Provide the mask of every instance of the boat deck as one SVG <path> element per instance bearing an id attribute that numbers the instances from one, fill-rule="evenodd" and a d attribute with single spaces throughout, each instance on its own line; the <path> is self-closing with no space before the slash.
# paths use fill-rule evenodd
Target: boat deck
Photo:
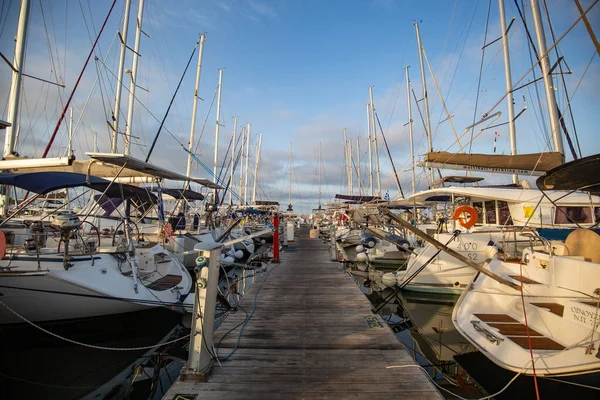
<path id="1" fill-rule="evenodd" d="M 258 274 L 257 279 L 240 304 L 249 313 L 256 308 L 241 337 L 237 351 L 220 366 L 216 363 L 206 382 L 182 381 L 178 379 L 165 395 L 164 400 L 203 399 L 362 399 L 373 396 L 384 398 L 423 399 L 441 399 L 442 397 L 424 373 L 415 363 L 391 330 L 378 315 L 372 314 L 370 302 L 339 263 L 330 261 L 330 254 L 326 244 L 318 239 L 309 239 L 308 228 L 297 229 L 295 240 L 281 254 L 281 263 L 270 265 L 271 273 Z M 239 311 L 227 318 L 214 334 L 214 342 L 220 356 L 228 355 L 236 345 L 239 327 L 227 335 L 228 331 L 243 322 L 246 313 Z M 404 366 L 400 368 L 387 368 L 391 366 Z"/>

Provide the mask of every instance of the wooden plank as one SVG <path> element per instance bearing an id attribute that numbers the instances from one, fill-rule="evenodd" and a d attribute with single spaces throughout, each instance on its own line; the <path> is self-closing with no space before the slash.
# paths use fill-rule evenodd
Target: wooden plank
<path id="1" fill-rule="evenodd" d="M 563 305 L 556 303 L 529 303 L 531 304 L 538 307 L 547 309 L 551 312 L 561 317 L 563 316 L 564 309 L 564 305 Z"/>
<path id="2" fill-rule="evenodd" d="M 373 314 L 370 302 L 357 286 L 353 277 L 346 274 L 341 264 L 329 261 L 329 249 L 321 240 L 308 240 L 308 229 L 297 232 L 296 241 L 281 253 L 281 264 L 269 266 L 271 272 L 257 274 L 254 284 L 240 302 L 241 307 L 254 316 L 246 323 L 238 344 L 239 327 L 231 333 L 227 332 L 244 321 L 247 314 L 241 310 L 228 316 L 214 333 L 213 340 L 219 355 L 224 356 L 237 349 L 227 360 L 214 367 L 206 382 L 177 381 L 168 391 L 163 399 L 170 400 L 177 394 L 194 394 L 201 400 L 220 399 L 363 399 L 367 396 L 376 396 L 411 399 L 441 399 L 440 394 L 381 318 Z M 366 319 L 374 317 L 382 324 L 370 326 Z M 400 365 L 407 368 L 388 368 Z"/>
<path id="3" fill-rule="evenodd" d="M 525 349 L 529 349 L 529 339 L 530 339 L 531 343 L 532 350 L 563 350 L 565 347 L 554 341 L 549 338 L 543 337 L 535 337 L 527 338 L 529 337 L 523 336 L 509 336 L 508 339 L 509 339 Z"/>
<path id="4" fill-rule="evenodd" d="M 518 323 L 518 321 L 511 317 L 505 314 L 489 314 L 482 313 L 478 314 L 473 314 L 482 321 L 487 323 L 490 322 L 495 322 L 514 323 Z"/>
<path id="5" fill-rule="evenodd" d="M 488 325 L 499 330 L 499 333 L 506 336 L 525 336 L 528 334 L 531 336 L 544 336 L 539 333 L 533 329 L 529 328 L 529 333 L 527 333 L 527 328 L 525 325 L 518 323 L 488 323 Z"/>

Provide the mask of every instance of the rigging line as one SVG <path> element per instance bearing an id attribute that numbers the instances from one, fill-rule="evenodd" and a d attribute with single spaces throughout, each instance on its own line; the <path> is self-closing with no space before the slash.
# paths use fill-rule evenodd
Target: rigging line
<path id="1" fill-rule="evenodd" d="M 555 54 L 558 61 L 558 67 L 560 72 L 560 76 L 563 87 L 564 93 L 567 103 L 567 108 L 569 112 L 571 124 L 573 128 L 573 132 L 579 152 L 579 157 L 583 156 L 582 155 L 574 119 L 570 102 L 569 94 L 567 88 L 565 77 L 561 60 L 558 50 L 558 45 L 555 48 Z M 577 160 L 577 153 L 575 149 L 564 119 L 564 114 L 562 114 L 557 104 L 557 108 L 559 113 L 559 119 L 574 159 Z M 556 37 L 554 29 L 550 19 L 549 11 L 547 6 L 547 2 L 543 0 L 543 3 L 551 35 L 553 41 L 556 41 Z M 581 12 L 581 6 L 577 0 L 576 3 Z M 588 26 L 587 18 L 584 18 L 584 23 Z"/>
<path id="2" fill-rule="evenodd" d="M 49 34 L 45 14 L 44 9 L 41 0 L 39 0 L 43 25 L 46 36 L 46 41 L 48 48 L 51 63 L 52 67 L 52 72 L 54 73 L 55 81 L 60 82 L 64 85 L 64 80 L 62 81 L 59 79 L 58 72 L 55 61 Z M 59 96 L 59 100 L 61 103 L 61 108 L 63 105 L 63 100 L 61 96 Z M 59 91 L 60 93 L 60 88 Z"/>
<path id="3" fill-rule="evenodd" d="M 381 133 L 382 139 L 383 137 L 385 147 L 389 157 L 395 180 L 399 190 L 402 197 L 403 198 L 405 198 L 400 182 L 398 176 L 396 168 L 393 161 L 385 135 L 381 126 L 380 120 L 377 113 L 375 111 L 375 115 Z"/>
<path id="4" fill-rule="evenodd" d="M 529 51 L 530 62 L 533 63 L 533 59 L 531 56 L 531 52 L 533 51 L 535 55 L 536 59 L 539 59 L 539 55 L 537 51 L 537 48 L 534 42 L 523 12 L 522 11 L 521 7 L 524 8 L 523 0 L 520 8 L 517 0 L 514 0 L 514 2 L 524 27 L 529 44 L 528 52 Z M 541 112 L 543 109 L 539 85 L 534 85 L 535 94 L 537 102 L 538 108 L 534 110 L 534 114 L 537 118 L 537 122 L 541 131 L 545 134 L 547 141 L 550 137 L 547 128 L 546 124 L 543 124 L 538 116 L 538 112 Z M 537 79 L 535 67 L 532 72 L 533 72 L 533 77 L 535 82 Z"/>
<path id="5" fill-rule="evenodd" d="M 224 184 L 224 182 L 216 177 L 213 173 L 213 171 L 206 166 L 197 156 L 189 151 L 184 145 L 180 143 L 181 146 L 183 150 L 187 153 L 200 165 L 208 172 L 211 177 L 215 178 L 218 184 Z M 242 205 L 248 205 L 248 203 L 244 202 L 242 198 L 234 191 L 232 190 L 231 192 L 234 197 L 241 202 Z"/>
<path id="6" fill-rule="evenodd" d="M 6 11 L 6 15 L 4 17 L 4 21 L 2 21 L 2 26 L 0 29 L 0 38 L 1 38 L 4 31 L 4 29 L 6 26 L 6 22 L 10 13 L 10 10 L 12 6 L 12 0 L 10 0 Z M 4 11 L 4 2 L 2 2 L 2 10 L 0 13 L 0 19 Z"/>
<path id="7" fill-rule="evenodd" d="M 484 66 L 485 50 L 487 48 L 483 47 L 482 52 L 479 73 L 477 89 L 475 104 L 472 123 L 475 124 L 477 119 L 477 111 L 479 103 L 479 98 L 482 78 L 483 64 Z M 491 0 L 489 0 L 486 20 L 486 24 L 484 34 L 483 42 L 484 46 L 487 42 L 487 37 L 489 25 L 489 21 L 491 8 Z M 472 152 L 473 135 L 474 131 L 474 126 L 472 126 L 471 131 L 471 137 L 469 145 L 469 149 L 468 153 L 471 154 Z"/>
<path id="8" fill-rule="evenodd" d="M 432 78 L 437 91 L 444 110 L 446 113 L 446 118 L 450 124 L 453 133 L 455 137 L 460 150 L 460 152 L 464 152 L 463 148 L 459 140 L 457 135 L 456 130 L 452 121 L 452 117 L 447 108 L 446 103 L 443 98 L 436 79 L 429 61 L 425 51 L 424 46 L 422 49 L 423 55 L 427 64 L 430 74 Z M 439 123 L 438 126 L 439 128 Z"/>
<path id="9" fill-rule="evenodd" d="M 85 70 L 91 57 L 98 42 L 104 29 L 113 10 L 117 0 L 113 0 L 113 2 L 106 17 L 95 41 L 90 51 L 82 69 L 77 80 L 73 89 L 64 107 L 60 117 L 53 132 L 49 142 L 46 147 L 42 156 L 42 158 L 46 158 L 62 122 L 64 118 L 69 105 L 82 78 Z"/>
<path id="10" fill-rule="evenodd" d="M 157 122 L 161 122 L 160 121 L 152 112 L 152 111 L 147 108 L 137 96 L 138 95 L 134 95 L 133 97 L 145 111 L 147 111 L 152 118 Z M 102 60 L 98 60 L 104 67 L 106 71 L 110 73 L 112 76 L 116 78 L 116 76 L 106 65 Z M 168 128 L 164 127 L 164 130 L 172 136 L 177 142 L 177 143 L 181 144 L 181 143 L 176 137 Z M 127 86 L 123 86 L 124 89 L 131 94 L 130 90 Z"/>
<path id="11" fill-rule="evenodd" d="M 201 131 L 199 135 L 198 140 L 194 149 L 195 154 L 198 150 L 199 145 L 206 126 L 207 122 L 208 119 L 216 98 L 218 91 L 218 84 L 217 86 L 212 99 L 211 104 L 207 112 Z"/>
<path id="12" fill-rule="evenodd" d="M 520 84 L 527 75 L 540 63 L 540 59 L 546 57 L 564 38 L 579 22 L 582 18 L 586 16 L 589 11 L 597 4 L 599 0 L 595 0 L 567 29 L 546 51 L 523 75 L 520 79 L 513 83 L 513 88 Z M 484 115 L 485 116 L 489 115 L 500 103 L 508 94 L 512 89 L 504 93 L 501 97 Z"/>
<path id="13" fill-rule="evenodd" d="M 63 78 L 60 80 L 64 82 L 66 73 L 65 74 L 66 69 L 66 65 L 60 65 L 60 55 L 58 50 L 59 48 L 57 40 L 55 21 L 53 14 L 52 2 L 48 2 L 48 8 L 49 18 L 51 26 L 53 42 L 54 42 L 55 56 L 59 67 L 62 67 Z M 65 45 L 63 48 L 66 48 L 66 42 Z M 61 97 L 61 101 L 63 100 Z"/>
<path id="14" fill-rule="evenodd" d="M 172 105 L 179 90 L 187 71 L 189 66 L 196 51 L 197 47 L 197 42 L 189 58 L 183 73 L 181 77 L 174 93 L 161 123 L 146 157 L 145 162 L 148 162 L 154 148 L 163 126 L 165 121 L 169 114 Z"/>
<path id="15" fill-rule="evenodd" d="M 464 52 L 467 42 L 466 37 L 464 41 L 456 62 L 457 68 L 455 68 L 454 73 L 451 80 L 445 97 L 448 98 L 457 74 L 458 70 L 459 70 L 458 66 Z M 479 3 L 477 0 L 474 8 L 470 23 L 469 24 L 466 35 L 467 39 L 470 34 L 471 30 Z M 444 77 L 442 81 L 442 85 L 444 85 L 446 77 Z"/>

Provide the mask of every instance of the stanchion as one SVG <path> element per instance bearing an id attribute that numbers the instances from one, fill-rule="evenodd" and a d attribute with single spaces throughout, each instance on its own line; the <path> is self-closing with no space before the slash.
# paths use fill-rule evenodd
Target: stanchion
<path id="1" fill-rule="evenodd" d="M 272 262 L 276 263 L 280 263 L 279 256 L 279 215 L 275 213 L 273 220 L 274 229 L 273 236 L 273 260 Z"/>

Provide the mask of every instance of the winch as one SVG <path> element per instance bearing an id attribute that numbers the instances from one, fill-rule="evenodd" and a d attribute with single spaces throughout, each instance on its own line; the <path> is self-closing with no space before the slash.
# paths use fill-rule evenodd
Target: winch
<path id="1" fill-rule="evenodd" d="M 61 242 L 64 242 L 63 263 L 65 270 L 67 270 L 73 265 L 68 261 L 70 260 L 69 253 L 69 243 L 73 232 L 77 230 L 81 224 L 79 218 L 76 214 L 68 211 L 57 214 L 51 222 L 51 226 L 59 230 L 61 235 Z M 59 252 L 60 250 L 60 243 L 59 245 Z"/>

